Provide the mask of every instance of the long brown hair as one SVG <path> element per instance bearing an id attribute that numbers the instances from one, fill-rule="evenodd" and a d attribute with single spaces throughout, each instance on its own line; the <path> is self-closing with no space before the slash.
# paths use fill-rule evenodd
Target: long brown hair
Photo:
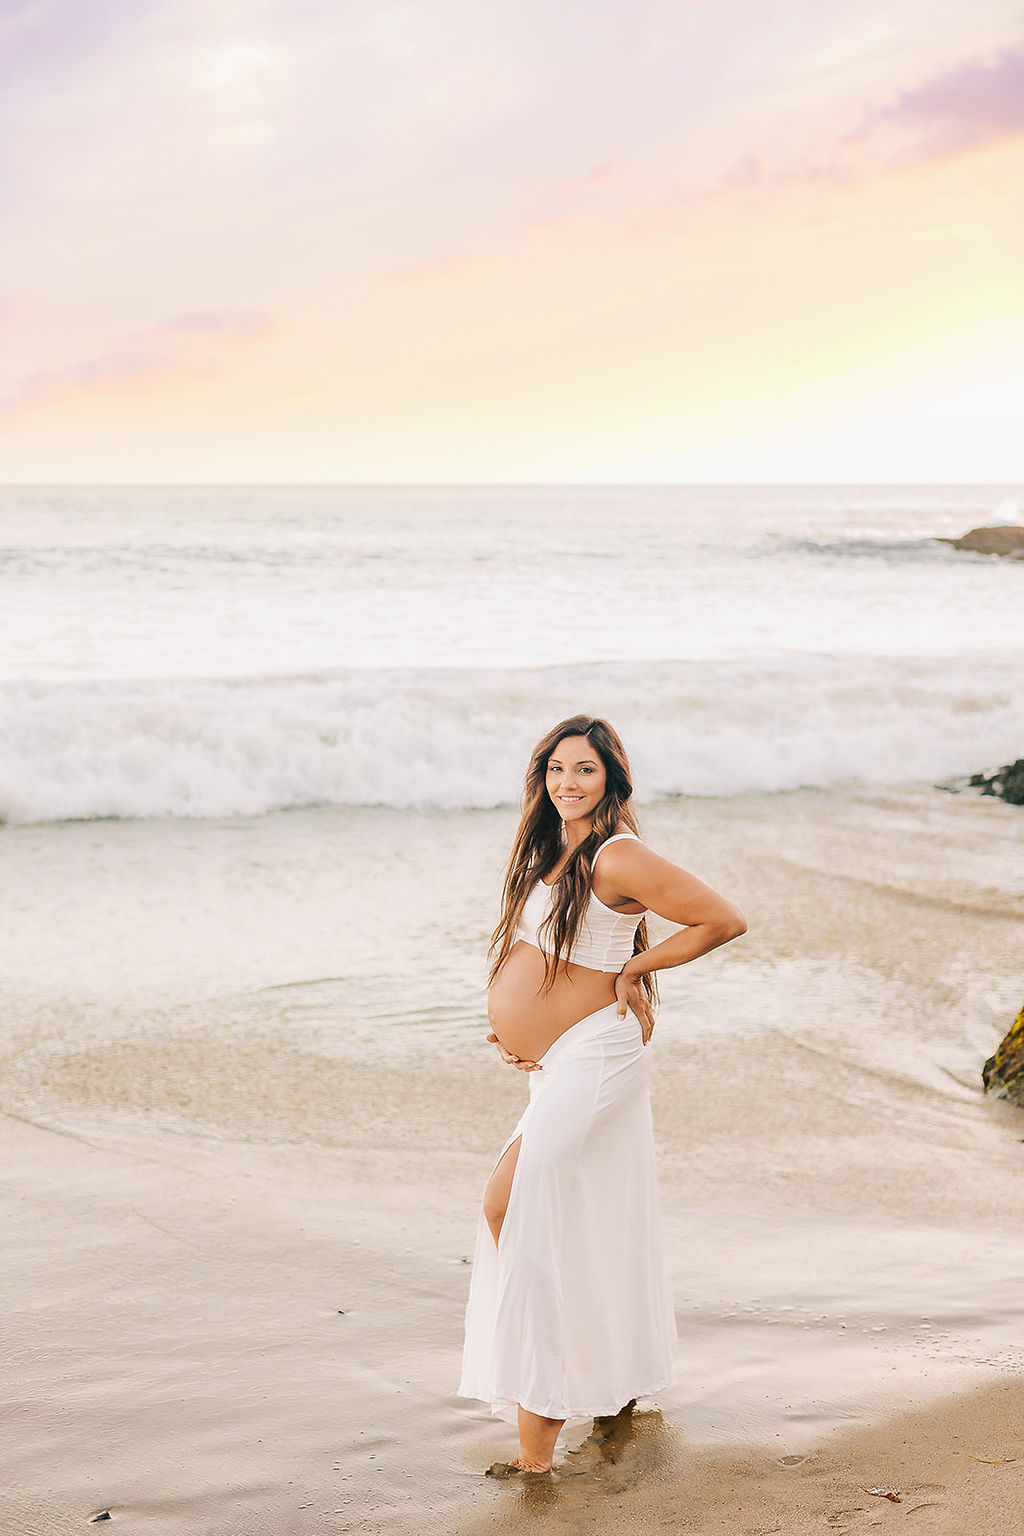
<path id="1" fill-rule="evenodd" d="M 561 956 L 570 953 L 581 928 L 592 891 L 592 859 L 601 844 L 622 828 L 637 833 L 638 826 L 629 803 L 633 791 L 628 761 L 620 737 L 606 721 L 580 715 L 558 723 L 542 739 L 533 751 L 525 781 L 521 819 L 509 859 L 504 883 L 502 915 L 492 937 L 489 982 L 493 982 L 513 946 L 523 907 L 536 883 L 550 873 L 564 855 L 562 820 L 545 787 L 548 762 L 560 742 L 569 737 L 586 737 L 606 769 L 606 791 L 594 815 L 591 833 L 572 851 L 553 888 L 552 911 L 541 926 L 546 933 L 550 952 L 545 955 L 545 992 L 553 985 Z M 640 919 L 634 941 L 633 955 L 649 948 L 646 919 Z M 652 973 L 642 976 L 643 988 L 653 1002 L 658 992 Z"/>

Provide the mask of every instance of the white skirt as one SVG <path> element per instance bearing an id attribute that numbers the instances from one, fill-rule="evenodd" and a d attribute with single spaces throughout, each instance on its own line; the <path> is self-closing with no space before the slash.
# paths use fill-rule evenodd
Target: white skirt
<path id="1" fill-rule="evenodd" d="M 643 1046 L 639 1024 L 631 1012 L 620 1022 L 614 1003 L 576 1023 L 553 1043 L 529 1077 L 530 1102 L 501 1153 L 522 1137 L 508 1205 L 497 1247 L 481 1213 L 468 1302 L 460 1396 L 484 1400 L 501 1418 L 514 1418 L 516 1404 L 552 1419 L 611 1415 L 631 1400 L 661 1391 L 670 1381 L 675 1325 L 664 1272 L 648 1086 L 650 1054 Z"/>

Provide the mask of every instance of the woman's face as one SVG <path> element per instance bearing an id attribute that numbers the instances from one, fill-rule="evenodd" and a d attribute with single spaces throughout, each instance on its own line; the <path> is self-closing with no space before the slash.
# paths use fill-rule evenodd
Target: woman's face
<path id="1" fill-rule="evenodd" d="M 584 820 L 593 816 L 605 794 L 607 776 L 603 761 L 585 736 L 571 736 L 560 741 L 548 759 L 546 774 L 547 791 L 564 822 Z"/>

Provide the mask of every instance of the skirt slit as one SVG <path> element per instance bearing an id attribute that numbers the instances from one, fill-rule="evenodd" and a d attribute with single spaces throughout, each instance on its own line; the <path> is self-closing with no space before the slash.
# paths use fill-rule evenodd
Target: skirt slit
<path id="1" fill-rule="evenodd" d="M 664 1277 L 648 1089 L 649 1053 L 643 1048 L 637 1019 L 618 1020 L 615 1003 L 578 1022 L 557 1039 L 541 1059 L 542 1071 L 530 1074 L 530 1100 L 498 1159 L 520 1138 L 519 1153 L 497 1246 L 481 1214 L 467 1307 L 461 1395 L 487 1401 L 501 1417 L 512 1418 L 517 1404 L 543 1416 L 563 1419 L 615 1413 L 632 1398 L 652 1395 L 670 1380 L 675 1326 Z"/>

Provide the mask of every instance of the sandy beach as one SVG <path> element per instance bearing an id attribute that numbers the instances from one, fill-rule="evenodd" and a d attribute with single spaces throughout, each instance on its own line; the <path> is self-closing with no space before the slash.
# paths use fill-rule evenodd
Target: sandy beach
<path id="1" fill-rule="evenodd" d="M 268 1531 L 404 1534 L 530 1529 L 803 1533 L 902 1523 L 938 1536 L 1014 1531 L 1024 1496 L 1024 1401 L 1019 1283 L 1024 1257 L 1016 1199 L 1024 1114 L 980 1095 L 980 1066 L 1019 1006 L 1024 822 L 1014 808 L 922 787 L 660 802 L 642 811 L 649 841 L 738 899 L 751 925 L 743 943 L 664 979 L 653 1093 L 663 1204 L 680 1339 L 674 1386 L 598 1445 L 586 1423 L 568 1426 L 559 1475 L 534 1486 L 494 1483 L 482 1471 L 511 1450 L 507 1428 L 454 1395 L 471 1245 L 483 1180 L 527 1090 L 483 1043 L 482 958 L 513 813 L 311 810 L 221 821 L 73 822 L 3 828 L 3 1206 L 8 1294 L 16 1298 L 4 1344 L 8 1427 L 1 1446 L 0 1524 L 25 1536 L 60 1536 L 106 1511 L 124 1531 L 242 1536 Z M 863 1490 L 884 1484 L 901 1492 L 900 1504 Z"/>

